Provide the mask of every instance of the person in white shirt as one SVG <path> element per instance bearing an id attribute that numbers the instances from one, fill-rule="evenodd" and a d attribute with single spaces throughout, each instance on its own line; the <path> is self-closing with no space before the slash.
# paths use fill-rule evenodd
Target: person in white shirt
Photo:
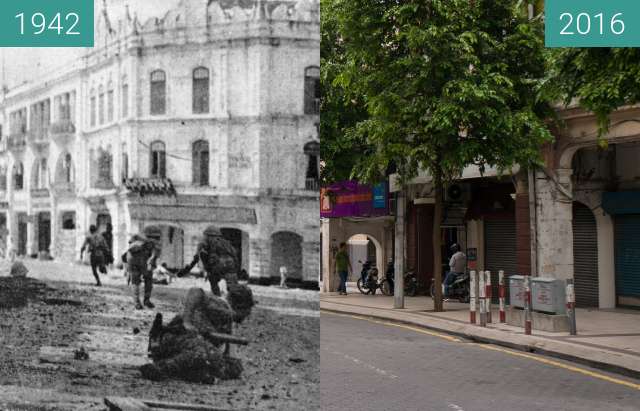
<path id="1" fill-rule="evenodd" d="M 444 297 L 448 297 L 448 289 L 450 285 L 454 283 L 458 275 L 464 274 L 466 267 L 466 255 L 460 250 L 460 246 L 458 244 L 454 243 L 450 248 L 453 253 L 449 263 L 450 270 L 446 275 L 444 282 Z"/>

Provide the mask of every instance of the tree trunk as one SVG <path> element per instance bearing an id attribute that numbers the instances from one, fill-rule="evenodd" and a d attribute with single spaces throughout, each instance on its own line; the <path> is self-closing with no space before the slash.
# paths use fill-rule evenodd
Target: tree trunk
<path id="1" fill-rule="evenodd" d="M 442 179 L 439 173 L 434 173 L 433 180 L 434 183 L 435 197 L 433 231 L 433 260 L 434 268 L 433 272 L 435 293 L 434 298 L 434 312 L 443 312 L 442 279 L 441 236 L 442 206 Z"/>

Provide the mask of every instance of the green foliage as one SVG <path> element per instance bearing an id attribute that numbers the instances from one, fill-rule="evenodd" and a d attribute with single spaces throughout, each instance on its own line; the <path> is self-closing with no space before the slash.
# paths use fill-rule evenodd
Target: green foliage
<path id="1" fill-rule="evenodd" d="M 336 162 L 332 154 L 338 153 L 340 143 L 361 149 L 351 160 L 356 177 L 365 181 L 377 181 L 391 164 L 395 164 L 402 179 L 412 178 L 421 169 L 428 170 L 440 183 L 456 178 L 467 164 L 477 164 L 482 168 L 489 165 L 505 169 L 517 163 L 526 167 L 539 161 L 539 146 L 552 137 L 542 119 L 550 114 L 545 91 L 545 57 L 541 23 L 528 21 L 516 0 L 323 0 L 323 57 L 322 61 L 323 87 L 322 125 L 329 128 L 321 132 L 325 165 Z M 354 104 L 346 114 L 332 111 L 349 106 Z M 366 110 L 365 114 L 356 109 L 360 103 Z"/>
<path id="2" fill-rule="evenodd" d="M 629 104 L 634 104 L 640 102 L 640 50 L 635 48 L 568 48 L 560 49 L 553 53 L 552 78 L 559 96 L 563 98 L 567 105 L 576 99 L 582 107 L 595 113 L 599 123 L 601 136 L 607 131 L 609 124 L 609 115 L 619 107 Z"/>

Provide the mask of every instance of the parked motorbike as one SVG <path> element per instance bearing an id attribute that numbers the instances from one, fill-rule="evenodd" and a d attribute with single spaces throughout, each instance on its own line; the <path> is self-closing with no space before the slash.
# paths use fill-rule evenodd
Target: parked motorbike
<path id="1" fill-rule="evenodd" d="M 366 262 L 359 261 L 362 265 L 361 275 L 357 282 L 357 286 L 360 292 L 365 295 L 369 294 L 372 295 L 376 293 L 376 290 L 380 288 L 381 284 L 382 283 L 378 283 L 378 270 L 376 267 L 372 267 L 373 263 L 370 261 L 364 261 Z"/>
<path id="2" fill-rule="evenodd" d="M 380 285 L 381 292 L 385 295 L 390 296 L 394 295 L 395 285 L 394 281 L 395 279 L 395 273 L 394 262 L 390 261 L 387 266 L 385 277 L 382 281 Z M 407 272 L 404 276 L 404 291 L 405 295 L 410 296 L 415 296 L 417 292 L 418 287 L 416 275 L 412 272 Z"/>
<path id="3" fill-rule="evenodd" d="M 449 294 L 444 298 L 453 299 L 457 299 L 463 303 L 468 303 L 470 300 L 470 277 L 468 273 L 463 273 L 465 274 L 458 275 L 455 281 L 449 287 Z M 432 278 L 432 283 L 430 289 L 431 296 L 435 299 L 435 282 Z M 444 283 L 441 289 L 444 297 Z"/>

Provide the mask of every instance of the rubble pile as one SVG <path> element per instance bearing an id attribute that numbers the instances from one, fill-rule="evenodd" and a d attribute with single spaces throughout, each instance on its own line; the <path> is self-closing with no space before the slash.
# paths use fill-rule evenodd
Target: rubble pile
<path id="1" fill-rule="evenodd" d="M 230 344 L 247 344 L 246 340 L 232 335 L 233 323 L 239 323 L 249 316 L 254 303 L 251 291 L 246 285 L 232 285 L 226 299 L 209 294 L 198 288 L 190 289 L 185 300 L 183 313 L 174 317 L 167 325 L 163 325 L 162 315 L 158 313 L 149 334 L 149 355 L 154 361 L 139 368 L 144 377 L 153 380 L 161 380 L 169 378 L 178 378 L 186 381 L 213 384 L 217 379 L 226 380 L 239 378 L 243 370 L 241 360 L 230 356 Z"/>

